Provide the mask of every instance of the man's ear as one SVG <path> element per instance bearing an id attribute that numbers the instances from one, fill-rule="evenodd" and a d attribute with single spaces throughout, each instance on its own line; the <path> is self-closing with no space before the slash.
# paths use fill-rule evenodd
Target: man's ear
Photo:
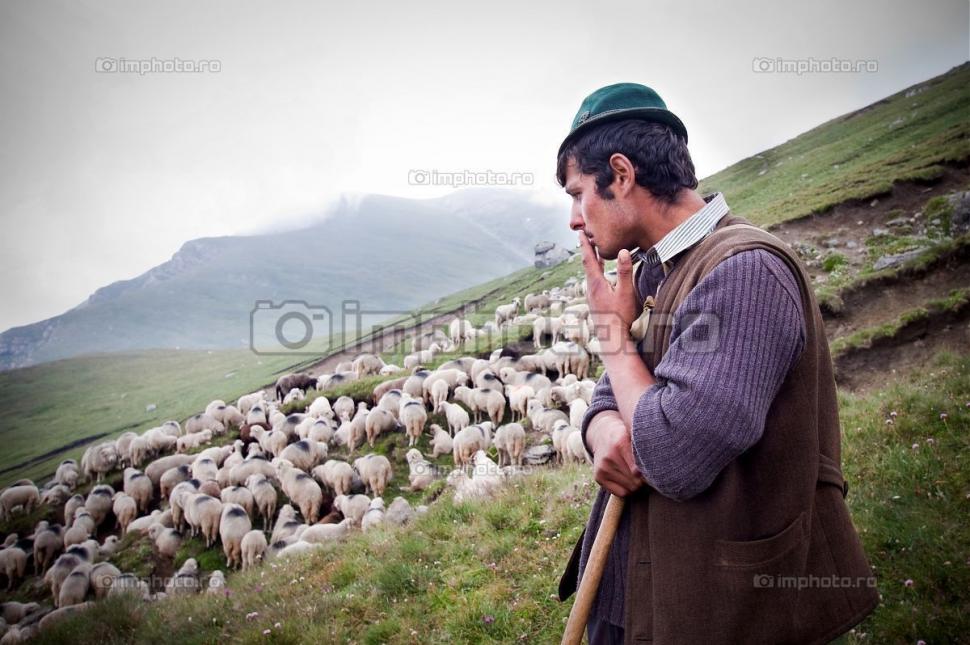
<path id="1" fill-rule="evenodd" d="M 622 195 L 626 195 L 631 192 L 636 185 L 636 173 L 635 168 L 629 158 L 620 153 L 613 153 L 609 160 L 609 164 L 614 176 L 614 180 L 611 187 L 614 194 Z"/>

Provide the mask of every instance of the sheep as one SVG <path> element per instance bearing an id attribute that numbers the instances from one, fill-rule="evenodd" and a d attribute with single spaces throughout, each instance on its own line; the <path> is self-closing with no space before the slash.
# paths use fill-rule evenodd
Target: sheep
<path id="1" fill-rule="evenodd" d="M 439 380 L 435 380 L 430 388 L 430 400 L 432 404 L 432 410 L 434 413 L 438 413 L 442 402 L 446 401 L 450 391 L 450 387 L 447 381 L 440 379 Z"/>
<path id="2" fill-rule="evenodd" d="M 90 571 L 89 576 L 90 585 L 93 588 L 96 599 L 102 599 L 107 595 L 117 579 L 121 575 L 121 571 L 115 566 L 108 562 L 102 562 L 94 565 Z"/>
<path id="3" fill-rule="evenodd" d="M 267 460 L 260 457 L 253 457 L 234 467 L 230 470 L 229 479 L 229 483 L 233 485 L 241 485 L 245 483 L 249 477 L 256 474 L 260 474 L 264 476 L 268 479 L 276 479 L 276 468 Z"/>
<path id="4" fill-rule="evenodd" d="M 207 428 L 201 430 L 196 433 L 184 435 L 179 437 L 176 442 L 176 449 L 178 453 L 184 453 L 197 448 L 202 445 L 210 443 L 213 435 L 211 430 Z"/>
<path id="5" fill-rule="evenodd" d="M 15 544 L 4 548 L 0 549 L 0 571 L 7 577 L 7 582 L 6 591 L 12 591 L 14 587 L 25 574 L 27 561 L 27 552 Z"/>
<path id="6" fill-rule="evenodd" d="M 33 547 L 34 563 L 34 572 L 42 575 L 64 548 L 63 533 L 63 527 L 58 524 L 46 526 L 40 530 L 35 530 Z"/>
<path id="7" fill-rule="evenodd" d="M 582 421 L 589 406 L 588 406 L 587 402 L 580 398 L 578 398 L 569 403 L 569 424 L 574 427 L 581 427 Z"/>
<path id="8" fill-rule="evenodd" d="M 325 391 L 358 380 L 357 374 L 351 370 L 339 371 L 327 377 L 321 376 L 317 383 L 317 389 Z"/>
<path id="9" fill-rule="evenodd" d="M 176 454 L 178 455 L 170 455 L 159 458 L 152 462 L 144 469 L 144 473 L 152 482 L 154 487 L 158 487 L 162 475 L 171 468 L 177 468 L 178 466 L 191 464 L 194 460 L 194 455 Z"/>
<path id="10" fill-rule="evenodd" d="M 181 483 L 192 479 L 191 469 L 189 465 L 181 465 L 165 472 L 162 476 L 159 483 L 160 489 L 160 494 L 162 498 L 166 498 L 170 497 L 173 490 Z"/>
<path id="11" fill-rule="evenodd" d="M 449 338 L 454 345 L 459 345 L 468 340 L 473 336 L 474 328 L 470 322 L 461 318 L 457 317 L 449 323 Z"/>
<path id="12" fill-rule="evenodd" d="M 226 592 L 227 583 L 224 572 L 217 570 L 211 573 L 208 580 L 205 593 L 214 595 Z"/>
<path id="13" fill-rule="evenodd" d="M 385 410 L 389 412 L 397 419 L 401 402 L 402 392 L 398 389 L 391 389 L 382 395 L 382 396 L 378 401 L 377 408 Z"/>
<path id="14" fill-rule="evenodd" d="M 385 512 L 385 522 L 392 525 L 401 526 L 408 523 L 414 519 L 415 513 L 407 500 L 402 497 L 398 496 L 392 502 Z"/>
<path id="15" fill-rule="evenodd" d="M 518 312 L 521 301 L 517 296 L 510 304 L 499 305 L 495 311 L 495 323 L 496 327 L 501 328 L 502 324 L 508 320 L 511 320 Z"/>
<path id="16" fill-rule="evenodd" d="M 548 290 L 540 294 L 527 294 L 523 302 L 524 308 L 527 311 L 541 310 L 549 308 L 550 304 L 550 298 Z"/>
<path id="17" fill-rule="evenodd" d="M 113 556 L 117 550 L 120 544 L 120 538 L 116 535 L 110 535 L 105 538 L 103 543 L 99 548 L 99 555 L 103 558 L 109 558 Z"/>
<path id="18" fill-rule="evenodd" d="M 453 437 L 459 431 L 470 425 L 470 418 L 468 412 L 458 404 L 445 401 L 441 405 L 441 409 L 445 414 L 448 425 L 449 432 Z"/>
<path id="19" fill-rule="evenodd" d="M 306 522 L 312 524 L 318 520 L 320 507 L 323 500 L 323 493 L 318 483 L 307 474 L 295 468 L 291 463 L 284 460 L 279 460 L 277 466 L 279 477 L 284 493 L 299 506 L 301 514 Z"/>
<path id="20" fill-rule="evenodd" d="M 184 436 L 199 433 L 205 430 L 209 431 L 210 435 L 220 435 L 225 433 L 225 426 L 211 415 L 204 413 L 200 413 L 189 418 L 186 422 L 184 428 Z"/>
<path id="21" fill-rule="evenodd" d="M 352 398 L 345 396 L 340 396 L 334 403 L 332 407 L 333 411 L 339 419 L 346 421 L 350 419 L 355 410 L 355 404 Z"/>
<path id="22" fill-rule="evenodd" d="M 473 425 L 465 428 L 455 435 L 453 442 L 453 458 L 456 468 L 469 464 L 477 451 L 481 450 L 485 450 L 489 448 L 490 439 L 482 425 Z"/>
<path id="23" fill-rule="evenodd" d="M 368 413 L 365 420 L 365 431 L 368 444 L 373 449 L 377 437 L 384 433 L 389 432 L 397 427 L 397 422 L 392 413 L 384 409 L 376 408 Z"/>
<path id="24" fill-rule="evenodd" d="M 290 390 L 288 394 L 284 398 L 282 404 L 286 405 L 293 402 L 303 400 L 305 397 L 305 392 L 300 389 L 295 388 Z"/>
<path id="25" fill-rule="evenodd" d="M 381 455 L 369 454 L 354 461 L 354 468 L 358 473 L 365 484 L 366 489 L 376 496 L 382 495 L 388 483 L 393 478 L 393 471 L 389 460 Z"/>
<path id="26" fill-rule="evenodd" d="M 150 591 L 146 582 L 129 573 L 123 573 L 115 579 L 108 592 L 108 596 L 120 596 L 126 594 L 131 594 L 143 600 L 148 600 L 150 596 Z"/>
<path id="27" fill-rule="evenodd" d="M 406 454 L 406 458 L 409 468 L 409 490 L 414 491 L 418 491 L 423 490 L 434 481 L 434 474 L 433 465 L 427 461 L 418 449 L 412 448 Z"/>
<path id="28" fill-rule="evenodd" d="M 334 501 L 334 507 L 342 513 L 346 519 L 349 519 L 351 524 L 359 527 L 364 514 L 370 506 L 370 499 L 365 495 L 338 495 Z"/>
<path id="29" fill-rule="evenodd" d="M 409 400 L 402 405 L 400 412 L 400 421 L 404 426 L 409 439 L 408 443 L 409 447 L 416 445 L 424 429 L 428 416 L 423 404 L 419 401 L 413 400 Z"/>
<path id="30" fill-rule="evenodd" d="M 442 347 L 449 342 L 448 336 L 440 329 L 436 329 L 414 337 L 411 344 L 411 352 L 414 353 L 419 351 L 428 349 L 433 345 L 437 344 L 438 346 Z"/>
<path id="31" fill-rule="evenodd" d="M 392 364 L 386 364 L 379 370 L 379 375 L 384 376 L 396 374 L 400 372 L 404 371 L 402 367 Z"/>
<path id="32" fill-rule="evenodd" d="M 73 459 L 69 459 L 61 462 L 56 471 L 53 481 L 64 485 L 71 489 L 75 488 L 80 475 L 77 462 Z M 123 437 L 128 434 L 138 436 L 134 433 L 124 433 Z M 119 436 L 119 441 L 122 439 Z"/>
<path id="33" fill-rule="evenodd" d="M 584 462 L 592 464 L 592 460 L 587 452 L 583 443 L 581 432 L 574 428 L 566 434 L 564 445 L 563 458 L 564 462 L 580 463 Z"/>
<path id="34" fill-rule="evenodd" d="M 129 444 L 128 449 L 128 463 L 132 466 L 139 467 L 154 453 L 148 437 L 142 435 L 134 437 Z"/>
<path id="35" fill-rule="evenodd" d="M 197 561 L 193 558 L 188 558 L 170 580 L 166 586 L 166 594 L 170 596 L 177 595 L 185 595 L 198 593 L 201 589 L 201 582 L 199 579 L 199 569 Z"/>
<path id="36" fill-rule="evenodd" d="M 204 482 L 212 480 L 216 480 L 218 473 L 218 467 L 212 458 L 197 457 L 191 467 L 192 478 Z"/>
<path id="37" fill-rule="evenodd" d="M 71 496 L 71 488 L 63 484 L 54 484 L 45 490 L 41 490 L 40 504 L 48 506 L 62 506 Z"/>
<path id="38" fill-rule="evenodd" d="M 139 517 L 131 522 L 128 527 L 128 533 L 136 533 L 147 534 L 150 527 L 156 524 L 162 525 L 161 519 L 163 512 L 157 509 L 148 515 Z M 164 512 L 171 518 L 171 509 Z"/>
<path id="39" fill-rule="evenodd" d="M 255 508 L 255 500 L 252 492 L 246 486 L 232 486 L 223 488 L 220 492 L 219 499 L 225 504 L 238 504 L 246 511 L 248 515 L 252 516 Z"/>
<path id="40" fill-rule="evenodd" d="M 539 317 L 532 323 L 533 335 L 533 348 L 538 350 L 541 346 L 541 340 L 546 335 L 551 336 L 552 340 L 551 344 L 555 344 L 559 339 L 564 322 L 562 317 Z"/>
<path id="41" fill-rule="evenodd" d="M 506 393 L 512 413 L 512 421 L 520 421 L 526 417 L 528 401 L 535 396 L 535 391 L 531 386 L 525 385 L 514 385 L 510 384 L 506 386 Z"/>
<path id="42" fill-rule="evenodd" d="M 259 530 L 251 530 L 244 535 L 240 543 L 242 556 L 242 569 L 246 570 L 257 565 L 262 559 L 267 547 L 267 541 L 264 532 Z"/>
<path id="43" fill-rule="evenodd" d="M 223 423 L 223 416 L 226 406 L 225 402 L 217 399 L 210 402 L 205 408 L 204 413 L 209 415 L 218 421 Z"/>
<path id="44" fill-rule="evenodd" d="M 262 390 L 241 396 L 237 401 L 236 405 L 242 414 L 248 414 L 248 413 L 252 407 L 260 403 L 264 402 L 264 394 Z"/>
<path id="45" fill-rule="evenodd" d="M 378 374 L 385 365 L 384 361 L 380 357 L 373 354 L 362 354 L 354 359 L 352 363 L 352 370 L 357 374 L 358 378 L 367 375 Z"/>
<path id="46" fill-rule="evenodd" d="M 5 519 L 12 516 L 14 509 L 20 507 L 25 514 L 30 512 L 40 503 L 40 493 L 38 487 L 32 484 L 27 485 L 18 485 L 12 486 L 4 490 L 0 495 L 0 519 Z"/>
<path id="47" fill-rule="evenodd" d="M 432 458 L 436 460 L 439 455 L 451 453 L 453 449 L 453 441 L 451 435 L 437 424 L 432 424 L 430 428 L 432 432 Z"/>
<path id="48" fill-rule="evenodd" d="M 0 617 L 9 625 L 13 625 L 22 621 L 25 617 L 39 609 L 40 605 L 36 602 L 24 603 L 13 601 L 5 602 L 0 605 Z"/>
<path id="49" fill-rule="evenodd" d="M 151 480 L 140 471 L 132 467 L 124 469 L 123 480 L 123 489 L 125 493 L 135 500 L 137 506 L 138 512 L 143 513 L 148 512 L 154 492 Z"/>
<path id="50" fill-rule="evenodd" d="M 121 529 L 121 535 L 125 535 L 129 524 L 137 517 L 138 509 L 138 504 L 132 497 L 122 491 L 118 491 L 113 497 L 112 510 Z"/>
<path id="51" fill-rule="evenodd" d="M 371 501 L 368 509 L 363 516 L 361 522 L 362 531 L 366 532 L 373 528 L 381 525 L 384 520 L 384 503 L 382 497 L 374 497 Z"/>
<path id="52" fill-rule="evenodd" d="M 252 494 L 255 506 L 259 514 L 263 519 L 263 525 L 264 529 L 268 528 L 275 513 L 277 502 L 277 493 L 275 488 L 265 475 L 261 474 L 255 474 L 246 479 L 245 486 Z"/>
<path id="53" fill-rule="evenodd" d="M 307 409 L 307 414 L 315 419 L 326 418 L 332 418 L 334 413 L 329 401 L 325 396 L 317 396 L 311 403 Z"/>
<path id="54" fill-rule="evenodd" d="M 525 443 L 525 432 L 522 426 L 516 422 L 501 426 L 497 429 L 494 439 L 494 444 L 498 452 L 499 458 L 499 466 L 512 465 L 522 466 Z"/>
<path id="55" fill-rule="evenodd" d="M 90 562 L 82 562 L 67 575 L 61 584 L 55 606 L 59 608 L 71 606 L 84 602 L 90 588 L 90 576 L 92 565 Z"/>
<path id="56" fill-rule="evenodd" d="M 307 526 L 296 521 L 296 512 L 290 504 L 285 504 L 280 510 L 269 541 L 271 547 L 281 540 L 298 535 Z"/>
<path id="57" fill-rule="evenodd" d="M 148 530 L 148 536 L 153 542 L 160 555 L 169 558 L 174 558 L 181 544 L 182 536 L 174 529 L 165 527 L 160 524 L 153 524 Z"/>
<path id="58" fill-rule="evenodd" d="M 276 399 L 280 401 L 284 398 L 284 395 L 294 388 L 305 390 L 317 387 L 317 379 L 305 373 L 297 373 L 295 374 L 287 374 L 279 377 L 275 385 Z"/>
<path id="59" fill-rule="evenodd" d="M 404 357 L 403 364 L 405 370 L 413 370 L 418 366 L 427 364 L 433 361 L 435 355 L 442 351 L 442 347 L 437 343 L 432 343 L 428 348 L 415 352 Z"/>
<path id="60" fill-rule="evenodd" d="M 71 572 L 84 561 L 82 558 L 72 553 L 64 553 L 58 557 L 45 574 L 43 580 L 49 586 L 52 597 L 56 607 L 60 592 L 61 586 L 64 581 Z"/>
<path id="61" fill-rule="evenodd" d="M 527 413 L 534 430 L 546 432 L 551 434 L 553 427 L 557 421 L 566 421 L 568 424 L 568 416 L 560 410 L 544 407 L 538 400 L 531 400 L 528 405 Z"/>
<path id="62" fill-rule="evenodd" d="M 200 492 L 196 493 L 188 492 L 183 499 L 183 505 L 184 517 L 190 528 L 193 536 L 201 532 L 205 541 L 206 549 L 213 545 L 218 535 L 219 526 L 222 510 L 222 504 L 217 498 Z"/>
<path id="63" fill-rule="evenodd" d="M 82 472 L 85 478 L 89 480 L 94 477 L 99 483 L 105 474 L 116 467 L 120 459 L 117 449 L 113 441 L 95 445 L 86 449 L 82 456 L 81 463 Z"/>
<path id="64" fill-rule="evenodd" d="M 498 390 L 476 388 L 472 390 L 477 410 L 486 412 L 491 422 L 495 425 L 501 423 L 505 413 L 506 401 L 502 392 Z"/>
<path id="65" fill-rule="evenodd" d="M 355 524 L 351 518 L 346 518 L 336 524 L 318 524 L 308 527 L 300 536 L 300 540 L 311 545 L 318 545 L 325 542 L 341 540 L 349 534 L 351 527 Z"/>
<path id="66" fill-rule="evenodd" d="M 309 428 L 305 438 L 312 442 L 316 442 L 326 444 L 330 443 L 334 435 L 333 427 L 329 421 L 322 419 L 317 419 Z"/>
<path id="67" fill-rule="evenodd" d="M 475 467 L 473 477 L 469 478 L 464 471 L 457 469 L 448 476 L 448 483 L 457 489 L 454 495 L 454 503 L 461 503 L 465 501 L 485 498 L 493 494 L 501 485 L 504 480 L 502 473 L 495 462 L 488 458 L 484 451 L 480 450 L 475 453 L 473 459 Z"/>
<path id="68" fill-rule="evenodd" d="M 93 488 L 86 499 L 84 505 L 95 521 L 95 526 L 100 526 L 111 512 L 113 499 L 115 492 L 111 486 L 103 485 L 98 485 Z"/>
<path id="69" fill-rule="evenodd" d="M 308 441 L 309 440 L 301 440 L 294 443 L 290 444 L 280 452 L 279 457 L 291 462 L 296 467 L 305 471 L 309 471 L 318 464 L 327 458 L 328 449 L 326 444 Z"/>
<path id="70" fill-rule="evenodd" d="M 313 475 L 317 480 L 326 485 L 334 491 L 335 495 L 345 495 L 350 493 L 353 479 L 353 468 L 349 463 L 337 460 L 329 460 L 321 466 L 316 467 L 313 471 Z"/>
<path id="71" fill-rule="evenodd" d="M 244 536 L 251 531 L 252 525 L 248 514 L 244 508 L 238 504 L 228 503 L 223 505 L 219 527 L 219 535 L 223 545 L 223 549 L 226 556 L 226 567 L 229 568 L 242 566 L 242 550 L 241 543 Z"/>

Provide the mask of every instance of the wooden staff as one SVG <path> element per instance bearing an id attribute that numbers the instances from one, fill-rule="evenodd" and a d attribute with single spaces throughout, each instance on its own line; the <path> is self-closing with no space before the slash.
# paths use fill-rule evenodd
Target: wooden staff
<path id="1" fill-rule="evenodd" d="M 608 554 L 617 530 L 624 506 L 624 499 L 611 494 L 599 526 L 577 593 L 575 601 L 571 609 L 561 643 L 565 645 L 577 645 L 581 643 L 588 620 L 591 607 L 599 586 Z"/>

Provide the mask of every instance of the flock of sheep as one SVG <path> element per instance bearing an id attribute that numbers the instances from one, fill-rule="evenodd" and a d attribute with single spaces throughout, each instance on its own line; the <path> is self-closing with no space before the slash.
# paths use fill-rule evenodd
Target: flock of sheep
<path id="1" fill-rule="evenodd" d="M 110 563 L 123 537 L 133 533 L 148 537 L 158 558 L 174 559 L 186 536 L 198 536 L 209 547 L 221 544 L 227 569 L 253 567 L 264 561 L 305 553 L 358 530 L 366 531 L 381 525 L 405 525 L 428 507 L 413 507 L 400 495 L 386 506 L 383 497 L 395 472 L 389 457 L 371 452 L 380 435 L 401 431 L 407 438 L 407 490 L 419 492 L 444 477 L 456 501 L 485 498 L 528 465 L 548 461 L 589 461 L 578 429 L 596 384 L 588 376 L 596 339 L 590 336 L 582 283 L 570 278 L 565 286 L 498 306 L 493 320 L 478 328 L 457 317 L 446 334 L 439 330 L 415 338 L 402 367 L 386 364 L 378 355 L 364 354 L 319 377 L 292 373 L 277 380 L 274 397 L 260 390 L 240 397 L 233 406 L 217 399 L 181 424 L 172 420 L 139 434 L 128 431 L 114 440 L 88 447 L 80 461 L 64 460 L 51 480 L 41 487 L 22 479 L 0 492 L 0 515 L 4 520 L 47 505 L 62 522 L 40 520 L 28 535 L 7 534 L 0 556 L 7 592 L 29 583 L 28 572 L 38 577 L 32 584 L 48 588 L 52 604 L 3 602 L 0 645 L 24 641 L 63 615 L 111 594 L 135 594 L 144 599 L 224 589 L 227 577 L 221 570 L 204 575 L 192 557 L 159 589 Z M 475 337 L 503 333 L 523 325 L 532 327 L 535 352 L 524 355 L 499 347 L 487 359 L 464 356 L 425 370 L 439 352 L 453 352 Z M 326 393 L 342 384 L 373 374 L 398 375 L 374 388 L 370 404 L 343 395 L 331 400 Z M 454 468 L 442 472 L 416 446 L 428 434 L 431 458 L 451 454 Z M 290 402 L 308 400 L 305 412 L 286 414 L 281 409 Z M 208 445 L 237 427 L 240 436 L 227 445 Z M 102 481 L 121 470 L 119 491 Z M 431 414 L 442 414 L 444 425 L 429 423 Z M 347 459 L 331 458 L 330 451 L 340 451 Z M 494 446 L 497 463 L 487 455 Z M 552 346 L 540 347 L 547 335 Z M 91 484 L 86 496 L 77 491 Z"/>

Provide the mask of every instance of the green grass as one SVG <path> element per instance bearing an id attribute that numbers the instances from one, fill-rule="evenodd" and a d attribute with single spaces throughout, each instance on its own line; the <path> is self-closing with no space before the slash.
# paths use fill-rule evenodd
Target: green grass
<path id="1" fill-rule="evenodd" d="M 928 180 L 940 176 L 944 164 L 970 159 L 970 63 L 966 63 L 942 75 L 897 93 L 861 110 L 831 120 L 785 143 L 743 160 L 701 181 L 701 191 L 723 191 L 733 211 L 761 226 L 768 226 L 813 213 L 821 213 L 844 201 L 863 199 L 888 192 L 894 182 L 905 180 Z M 914 88 L 918 92 L 907 97 Z"/>
<path id="2" fill-rule="evenodd" d="M 875 344 L 895 337 L 911 325 L 924 322 L 936 317 L 958 313 L 970 306 L 970 288 L 953 290 L 947 297 L 927 301 L 923 306 L 903 312 L 893 319 L 877 326 L 861 329 L 849 335 L 834 339 L 830 345 L 831 355 L 835 358 L 852 351 L 869 348 Z"/>
<path id="3" fill-rule="evenodd" d="M 48 630 L 39 642 L 59 642 L 71 634 L 76 642 L 150 642 L 159 638 L 199 643 L 234 641 L 306 642 L 311 640 L 370 642 L 558 642 L 569 607 L 553 599 L 560 573 L 586 519 L 594 488 L 587 467 L 544 468 L 518 481 L 493 502 L 455 504 L 447 494 L 432 505 L 429 514 L 405 529 L 383 529 L 359 535 L 310 556 L 230 576 L 228 596 L 204 596 L 146 604 L 113 599 Z M 970 492 L 970 378 L 970 356 L 940 355 L 928 362 L 925 374 L 888 383 L 884 389 L 864 397 L 839 392 L 843 434 L 843 468 L 850 485 L 848 502 L 878 582 L 882 604 L 845 640 L 851 643 L 958 642 L 970 628 L 965 608 L 970 600 L 970 575 L 965 562 L 970 546 L 970 527 L 965 520 Z"/>

